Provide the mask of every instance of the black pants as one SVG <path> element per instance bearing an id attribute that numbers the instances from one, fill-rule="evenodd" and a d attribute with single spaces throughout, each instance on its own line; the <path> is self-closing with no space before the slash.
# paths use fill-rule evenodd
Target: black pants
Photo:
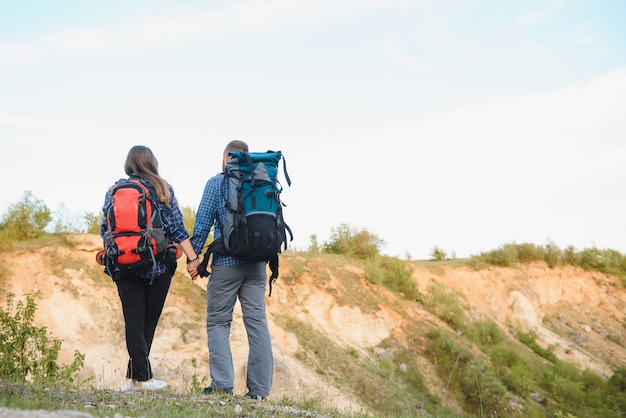
<path id="1" fill-rule="evenodd" d="M 128 353 L 130 358 L 128 364 L 126 377 L 142 381 L 149 380 L 153 377 L 149 359 L 150 352 L 157 324 L 163 309 L 164 305 L 171 283 L 172 277 L 176 269 L 175 263 L 165 273 L 155 278 L 150 285 L 150 279 L 143 278 L 131 273 L 126 273 L 115 280 L 122 306 L 125 323 L 125 334 Z"/>

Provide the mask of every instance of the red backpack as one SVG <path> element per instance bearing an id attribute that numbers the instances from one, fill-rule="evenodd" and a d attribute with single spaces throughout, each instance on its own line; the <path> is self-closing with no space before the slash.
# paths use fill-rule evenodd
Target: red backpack
<path id="1" fill-rule="evenodd" d="M 115 183 L 111 194 L 112 202 L 105 215 L 108 229 L 103 238 L 104 249 L 98 253 L 97 258 L 98 263 L 105 266 L 105 272 L 115 279 L 115 275 L 130 269 L 140 269 L 152 265 L 154 276 L 156 276 L 157 260 L 164 259 L 170 246 L 168 237 L 163 225 L 160 211 L 154 195 L 154 189 L 146 181 L 135 179 L 121 179 Z"/>

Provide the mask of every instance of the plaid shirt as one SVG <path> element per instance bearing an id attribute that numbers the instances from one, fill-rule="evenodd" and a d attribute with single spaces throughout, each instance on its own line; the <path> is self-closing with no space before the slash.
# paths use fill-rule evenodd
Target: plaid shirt
<path id="1" fill-rule="evenodd" d="M 190 237 L 188 232 L 185 228 L 182 213 L 179 207 L 171 185 L 167 184 L 170 192 L 170 205 L 169 209 L 163 202 L 158 201 L 157 204 L 160 211 L 164 229 L 168 234 L 170 242 L 178 243 Z M 113 201 L 111 196 L 113 188 L 112 186 L 106 193 L 105 200 L 103 207 L 103 218 L 101 223 L 100 234 L 102 238 L 108 230 L 108 225 L 106 219 L 106 214 Z M 153 273 L 152 266 L 136 271 L 137 275 L 144 278 L 151 278 Z M 168 265 L 161 261 L 157 261 L 157 268 L 155 272 L 157 276 L 163 274 L 167 269 Z M 136 177 L 130 176 L 131 179 Z"/>
<path id="2" fill-rule="evenodd" d="M 214 240 L 219 240 L 222 236 L 221 228 L 218 226 L 223 224 L 223 219 L 225 219 L 227 210 L 226 208 L 227 188 L 224 181 L 224 174 L 220 173 L 207 180 L 195 220 L 193 235 L 191 241 L 193 247 L 196 254 L 201 254 L 212 227 L 215 226 L 214 231 Z M 217 256 L 214 254 L 210 264 L 217 266 L 240 267 L 250 262 L 239 260 L 231 256 Z"/>

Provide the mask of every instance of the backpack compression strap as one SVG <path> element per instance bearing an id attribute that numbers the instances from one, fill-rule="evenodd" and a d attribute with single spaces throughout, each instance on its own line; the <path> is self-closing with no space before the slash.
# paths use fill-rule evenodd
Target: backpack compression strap
<path id="1" fill-rule="evenodd" d="M 269 297 L 271 297 L 273 283 L 278 279 L 279 269 L 279 257 L 277 254 L 277 256 L 270 260 L 269 261 L 269 266 L 272 274 L 270 275 L 269 284 Z"/>
<path id="2" fill-rule="evenodd" d="M 200 277 L 208 277 L 211 273 L 208 269 L 209 261 L 212 253 L 228 254 L 225 247 L 222 239 L 215 241 L 211 242 L 207 248 L 204 254 L 203 259 L 197 269 Z"/>
<path id="3" fill-rule="evenodd" d="M 283 172 L 288 185 L 291 186 L 291 181 L 288 174 L 287 170 L 286 161 L 285 157 L 281 155 L 283 160 Z"/>
<path id="4" fill-rule="evenodd" d="M 159 210 L 156 195 L 156 191 L 153 185 L 147 181 L 139 177 L 140 176 L 131 175 L 131 181 L 136 180 L 144 186 L 148 192 L 146 195 L 147 199 L 150 201 L 151 207 L 151 212 L 147 221 L 146 225 L 152 225 L 154 221 L 154 218 Z M 155 253 L 153 248 L 151 244 L 151 235 L 148 233 L 145 237 L 145 242 L 148 248 L 152 264 L 152 272 L 151 272 L 149 285 L 152 285 L 154 281 L 158 267 Z"/>
<path id="5" fill-rule="evenodd" d="M 249 153 L 242 153 L 246 157 L 246 162 L 250 170 L 250 181 L 253 186 L 255 185 L 254 166 L 251 157 Z M 280 151 L 277 150 L 278 158 L 283 160 L 283 173 L 288 185 L 291 186 L 291 181 L 287 171 L 286 160 Z M 275 151 L 269 151 L 268 149 L 267 153 L 275 153 Z"/>

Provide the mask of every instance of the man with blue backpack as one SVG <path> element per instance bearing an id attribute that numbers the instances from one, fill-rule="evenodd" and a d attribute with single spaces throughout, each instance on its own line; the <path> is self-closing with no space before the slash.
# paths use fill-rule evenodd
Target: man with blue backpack
<path id="1" fill-rule="evenodd" d="M 211 381 L 210 385 L 202 390 L 204 394 L 220 392 L 232 393 L 234 384 L 234 369 L 230 341 L 230 333 L 234 306 L 239 298 L 249 345 L 249 351 L 246 381 L 248 391 L 245 396 L 263 400 L 270 392 L 273 375 L 273 356 L 264 300 L 267 278 L 266 265 L 269 261 L 272 272 L 270 283 L 278 277 L 278 254 L 286 240 L 285 231 L 291 232 L 282 219 L 282 203 L 279 198 L 280 188 L 276 179 L 277 164 L 281 157 L 280 152 L 248 153 L 248 145 L 243 141 L 235 140 L 228 143 L 223 154 L 223 172 L 212 177 L 207 181 L 197 213 L 191 242 L 196 253 L 200 255 L 213 226 L 213 241 L 206 252 L 202 264 L 198 258 L 188 261 L 188 270 L 191 275 L 210 276 L 207 288 L 207 316 L 206 321 Z M 210 272 L 207 271 L 210 256 Z"/>

